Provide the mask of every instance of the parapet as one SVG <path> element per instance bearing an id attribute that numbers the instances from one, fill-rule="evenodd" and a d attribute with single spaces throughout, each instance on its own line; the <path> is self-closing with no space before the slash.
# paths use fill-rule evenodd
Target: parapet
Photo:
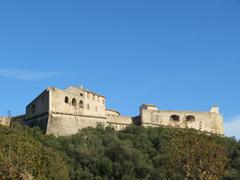
<path id="1" fill-rule="evenodd" d="M 150 104 L 144 104 L 140 106 L 140 111 L 144 109 L 149 110 L 158 110 L 157 106 Z"/>

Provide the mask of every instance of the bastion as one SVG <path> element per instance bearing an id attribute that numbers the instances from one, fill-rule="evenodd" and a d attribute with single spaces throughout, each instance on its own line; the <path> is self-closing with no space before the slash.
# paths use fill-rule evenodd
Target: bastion
<path id="1" fill-rule="evenodd" d="M 157 127 L 162 126 L 180 128 L 192 128 L 197 130 L 215 134 L 223 135 L 224 132 L 223 127 L 223 118 L 221 115 L 217 106 L 212 107 L 209 112 L 176 111 L 160 110 L 154 105 L 144 104 L 140 107 L 140 114 L 134 117 L 122 116 L 117 110 L 106 109 L 106 100 L 105 96 L 99 94 L 88 90 L 82 87 L 73 87 L 73 86 L 64 90 L 53 87 L 49 87 L 31 102 L 26 108 L 26 115 L 15 118 L 16 121 L 20 121 L 23 123 L 32 127 L 38 127 L 46 134 L 52 134 L 56 136 L 65 136 L 77 133 L 80 129 L 88 127 L 95 127 L 99 124 L 106 126 L 111 126 L 117 130 L 121 130 L 132 124 L 148 127 Z"/>

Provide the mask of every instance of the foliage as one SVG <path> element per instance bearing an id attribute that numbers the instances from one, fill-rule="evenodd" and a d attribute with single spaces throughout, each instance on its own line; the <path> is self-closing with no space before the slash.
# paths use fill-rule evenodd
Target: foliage
<path id="1" fill-rule="evenodd" d="M 0 179 L 29 179 L 33 178 L 38 179 L 68 179 L 69 175 L 68 172 L 68 168 L 63 159 L 62 156 L 51 148 L 44 146 L 38 141 L 23 131 L 19 131 L 15 129 L 9 129 L 5 127 L 0 127 Z"/>
<path id="2" fill-rule="evenodd" d="M 105 128 L 101 126 L 94 128 L 87 128 L 74 135 L 66 137 L 61 137 L 47 136 L 43 135 L 39 129 L 33 128 L 33 129 L 20 126 L 14 126 L 10 129 L 0 127 L 0 179 L 24 179 L 23 176 L 30 176 L 41 179 L 94 179 L 98 180 L 105 179 L 124 179 L 122 180 L 142 179 L 239 179 L 240 175 L 240 143 L 233 138 L 221 137 L 198 132 L 192 129 L 160 128 L 146 128 L 138 126 L 129 126 L 124 130 L 118 132 L 109 127 Z"/>

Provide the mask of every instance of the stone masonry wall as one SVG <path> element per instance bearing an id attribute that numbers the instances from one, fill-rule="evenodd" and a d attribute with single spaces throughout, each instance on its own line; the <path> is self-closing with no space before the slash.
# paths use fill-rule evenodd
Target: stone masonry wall
<path id="1" fill-rule="evenodd" d="M 210 132 L 211 133 L 222 134 L 224 133 L 223 126 L 223 119 L 221 115 L 216 113 L 210 112 L 202 112 L 180 111 L 170 111 L 154 110 L 142 109 L 141 112 L 141 124 L 144 126 L 166 126 L 184 128 L 193 128 L 202 131 Z"/>
<path id="2" fill-rule="evenodd" d="M 41 128 L 46 134 L 53 134 L 57 136 L 63 136 L 77 133 L 80 129 L 88 127 L 95 127 L 99 124 L 105 126 L 109 125 L 120 131 L 130 124 L 135 124 L 145 126 L 151 126 L 155 127 L 160 126 L 164 126 L 184 128 L 193 128 L 201 131 L 205 131 L 211 133 L 222 134 L 224 133 L 223 126 L 223 118 L 219 113 L 219 108 L 215 105 L 210 112 L 173 111 L 168 111 L 158 110 L 157 106 L 146 104 L 142 105 L 140 109 L 140 115 L 133 117 L 123 116 L 118 112 L 114 110 L 110 110 L 106 109 L 106 100 L 104 96 L 94 93 L 82 88 L 70 87 L 65 90 L 63 90 L 51 87 L 47 89 L 31 102 L 26 108 L 26 119 L 25 123 L 32 127 L 37 126 Z M 0 118 L 0 124 L 8 124 L 7 120 L 3 118 Z"/>
<path id="3" fill-rule="evenodd" d="M 50 106 L 49 111 L 55 113 L 59 113 L 71 115 L 79 115 L 95 117 L 105 117 L 106 112 L 105 111 L 105 100 L 102 96 L 98 96 L 92 93 L 88 92 L 83 89 L 76 89 L 78 88 L 67 90 L 62 90 L 55 88 L 51 88 L 50 91 Z"/>
<path id="4" fill-rule="evenodd" d="M 99 117 L 100 118 L 92 117 L 88 117 L 73 115 L 59 114 L 51 113 L 50 117 L 49 117 L 47 129 L 46 134 L 53 134 L 56 136 L 65 136 L 69 135 L 76 134 L 80 129 L 90 127 L 95 127 L 99 124 L 106 126 L 106 118 L 103 118 Z"/>

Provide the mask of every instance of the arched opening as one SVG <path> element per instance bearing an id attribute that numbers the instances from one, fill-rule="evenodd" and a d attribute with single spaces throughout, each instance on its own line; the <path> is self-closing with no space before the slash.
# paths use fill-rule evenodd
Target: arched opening
<path id="1" fill-rule="evenodd" d="M 95 110 L 96 111 L 98 111 L 98 107 L 96 105 Z"/>
<path id="2" fill-rule="evenodd" d="M 172 115 L 170 118 L 171 121 L 179 121 L 180 119 L 181 118 L 177 115 Z"/>
<path id="3" fill-rule="evenodd" d="M 83 93 L 80 93 L 80 96 L 83 97 L 84 96 Z"/>
<path id="4" fill-rule="evenodd" d="M 66 96 L 64 101 L 65 103 L 69 103 L 69 98 Z"/>
<path id="5" fill-rule="evenodd" d="M 84 108 L 84 104 L 82 100 L 80 100 L 79 105 L 80 108 Z"/>
<path id="6" fill-rule="evenodd" d="M 191 122 L 196 120 L 195 116 L 191 115 L 190 115 L 186 117 L 186 121 L 190 121 Z"/>
<path id="7" fill-rule="evenodd" d="M 89 110 L 90 109 L 90 105 L 88 103 L 87 105 L 87 109 Z"/>
<path id="8" fill-rule="evenodd" d="M 75 106 L 77 105 L 76 99 L 74 97 L 72 100 L 72 105 Z"/>

